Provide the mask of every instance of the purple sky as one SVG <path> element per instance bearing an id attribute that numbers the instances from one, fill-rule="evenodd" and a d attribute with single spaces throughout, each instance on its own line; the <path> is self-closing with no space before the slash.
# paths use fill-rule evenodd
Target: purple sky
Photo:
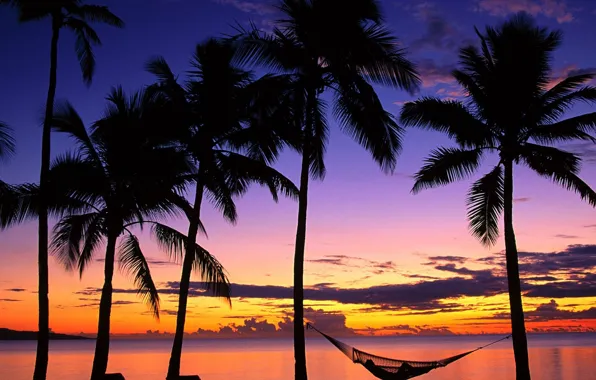
<path id="1" fill-rule="evenodd" d="M 337 129 L 333 122 L 327 158 L 328 175 L 324 183 L 314 183 L 310 194 L 307 257 L 314 260 L 330 254 L 362 257 L 379 262 L 391 261 L 406 272 L 418 273 L 428 267 L 419 266 L 433 255 L 459 255 L 478 258 L 500 250 L 502 243 L 487 252 L 468 234 L 465 216 L 465 196 L 470 180 L 413 196 L 409 192 L 413 182 L 409 176 L 417 170 L 430 150 L 449 141 L 437 133 L 408 130 L 403 151 L 394 176 L 383 175 L 364 150 Z M 62 33 L 60 42 L 57 97 L 70 100 L 88 124 L 99 118 L 105 105 L 104 97 L 112 86 L 119 85 L 130 92 L 150 83 L 153 78 L 143 70 L 143 63 L 153 55 L 163 55 L 182 78 L 195 45 L 206 38 L 234 32 L 232 25 L 237 22 L 245 26 L 250 18 L 260 27 L 269 28 L 276 15 L 268 0 L 99 0 L 127 23 L 124 30 L 96 26 L 104 46 L 95 49 L 97 64 L 96 76 L 90 88 L 84 87 L 74 49 L 74 38 L 67 30 Z M 541 25 L 564 30 L 564 43 L 555 56 L 553 77 L 561 78 L 574 70 L 596 68 L 596 51 L 589 37 L 596 36 L 596 3 L 590 0 L 507 0 L 387 1 L 382 2 L 389 26 L 411 52 L 410 56 L 418 65 L 424 83 L 419 95 L 459 96 L 459 89 L 448 74 L 457 62 L 456 48 L 474 39 L 473 26 L 496 25 L 512 12 L 525 10 L 533 14 Z M 49 57 L 50 27 L 48 21 L 19 25 L 12 10 L 0 7 L 0 118 L 15 128 L 18 153 L 10 163 L 0 167 L 0 176 L 5 182 L 37 181 L 41 131 L 40 122 L 47 89 Z M 215 211 L 209 209 L 203 217 L 211 238 L 206 246 L 223 261 L 235 283 L 288 286 L 291 282 L 291 265 L 297 205 L 285 199 L 275 206 L 265 190 L 256 188 L 239 201 L 239 223 L 237 227 L 229 227 Z M 571 194 L 519 167 L 516 173 L 516 225 L 520 250 L 550 252 L 563 250 L 570 244 L 595 244 L 596 221 L 594 210 Z M 34 287 L 35 238 L 36 225 L 28 224 L 0 235 L 0 262 L 11 262 L 27 273 L 28 285 Z M 401 91 L 377 88 L 387 110 L 397 114 L 402 103 L 415 98 Z M 570 147 L 587 155 L 582 177 L 596 187 L 596 150 L 592 145 Z M 295 153 L 285 152 L 276 167 L 293 180 L 298 178 L 299 160 Z M 374 274 L 358 286 L 370 286 L 403 281 Z M 307 265 L 307 283 L 325 282 L 315 263 Z M 70 148 L 68 140 L 55 136 L 53 150 L 55 155 Z M 358 277 L 354 274 L 339 273 L 334 283 L 347 286 Z M 99 287 L 100 265 L 91 281 L 76 286 Z M 159 277 L 159 281 L 173 280 L 178 276 L 176 267 Z M 149 242 L 151 256 L 164 257 Z M 568 115 L 589 111 L 589 107 L 581 106 Z M 174 221 L 173 225 L 185 231 L 184 221 Z M 0 279 L 10 275 L 0 267 Z"/>

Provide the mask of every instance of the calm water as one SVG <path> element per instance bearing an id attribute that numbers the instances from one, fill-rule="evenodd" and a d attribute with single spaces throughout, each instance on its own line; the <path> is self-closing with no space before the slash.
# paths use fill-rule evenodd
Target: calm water
<path id="1" fill-rule="evenodd" d="M 203 380 L 283 380 L 292 378 L 293 368 L 291 340 L 186 340 L 182 364 L 183 374 L 199 374 Z M 534 380 L 596 380 L 596 334 L 563 334 L 530 336 L 530 358 Z M 495 337 L 461 337 L 430 337 L 356 338 L 344 340 L 362 350 L 381 355 L 399 359 L 420 360 L 432 360 L 451 356 L 492 341 Z M 171 341 L 167 340 L 113 340 L 109 366 L 109 372 L 123 372 L 128 380 L 155 379 L 165 379 Z M 420 378 L 422 380 L 472 380 L 485 379 L 514 380 L 512 347 L 510 341 L 506 341 L 477 352 L 444 368 L 438 369 Z M 361 380 L 374 379 L 363 367 L 351 363 L 345 356 L 326 341 L 319 339 L 308 339 L 307 346 L 309 380 Z M 52 341 L 50 347 L 49 379 L 70 380 L 87 379 L 90 373 L 94 341 Z M 35 342 L 14 342 L 0 341 L 0 380 L 30 379 L 34 362 Z"/>

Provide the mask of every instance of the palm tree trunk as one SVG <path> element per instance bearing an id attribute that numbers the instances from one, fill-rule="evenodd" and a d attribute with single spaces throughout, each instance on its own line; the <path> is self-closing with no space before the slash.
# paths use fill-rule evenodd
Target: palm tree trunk
<path id="1" fill-rule="evenodd" d="M 38 228 L 38 270 L 39 274 L 38 295 L 38 305 L 39 309 L 38 322 L 38 333 L 36 357 L 33 380 L 45 380 L 47 374 L 49 343 L 49 302 L 48 295 L 49 291 L 48 246 L 48 201 L 46 192 L 49 187 L 47 183 L 50 166 L 51 132 L 51 122 L 53 118 L 53 112 L 57 80 L 57 56 L 59 33 L 60 26 L 55 18 L 53 22 L 51 46 L 50 75 L 49 84 L 42 135 L 42 143 L 40 177 L 40 198 Z"/>
<path id="2" fill-rule="evenodd" d="M 304 304 L 304 298 L 303 279 L 305 250 L 306 232 L 307 208 L 309 176 L 310 163 L 309 159 L 308 142 L 305 142 L 303 150 L 299 194 L 299 204 L 297 229 L 295 246 L 294 265 L 294 282 L 293 286 L 294 318 L 293 326 L 294 328 L 294 345 L 295 367 L 295 380 L 307 380 L 306 356 L 305 347 L 304 312 L 303 308 Z"/>
<path id="3" fill-rule="evenodd" d="M 169 363 L 166 380 L 176 380 L 180 375 L 180 368 L 184 331 L 190 280 L 193 266 L 195 251 L 195 245 L 198 232 L 200 217 L 201 205 L 203 197 L 204 187 L 199 181 L 197 184 L 194 205 L 194 212 L 190 220 L 187 238 L 186 250 L 183 263 L 180 283 L 176 330 Z"/>
<path id="4" fill-rule="evenodd" d="M 113 231 L 109 231 L 106 252 L 104 274 L 105 275 L 100 302 L 98 324 L 98 331 L 92 370 L 91 376 L 91 380 L 99 380 L 103 378 L 107 370 L 110 339 L 110 323 L 112 299 L 112 281 L 114 270 L 115 255 L 118 233 L 114 233 Z"/>
<path id="5" fill-rule="evenodd" d="M 518 255 L 514 230 L 513 225 L 513 163 L 509 161 L 504 164 L 505 168 L 504 185 L 504 223 L 506 254 L 506 264 L 510 305 L 512 336 L 516 369 L 516 380 L 530 380 L 530 375 L 527 342 L 524 318 L 518 260 Z"/>

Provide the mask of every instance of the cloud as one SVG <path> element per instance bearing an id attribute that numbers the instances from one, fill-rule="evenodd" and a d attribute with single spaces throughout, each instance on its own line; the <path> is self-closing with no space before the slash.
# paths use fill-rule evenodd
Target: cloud
<path id="1" fill-rule="evenodd" d="M 319 302 L 328 302 L 330 307 L 338 303 L 348 305 L 371 305 L 369 311 L 390 311 L 401 315 L 432 314 L 444 311 L 461 311 L 466 310 L 464 305 L 458 305 L 457 300 L 462 297 L 490 297 L 507 293 L 504 252 L 499 253 L 473 260 L 458 256 L 432 256 L 430 263 L 434 270 L 450 274 L 448 278 L 439 278 L 425 275 L 404 275 L 404 277 L 416 278 L 421 281 L 411 283 L 389 284 L 366 287 L 346 288 L 330 282 L 324 282 L 305 287 L 305 300 L 315 307 Z M 596 297 L 596 245 L 585 245 L 575 244 L 556 252 L 519 252 L 520 273 L 522 278 L 522 290 L 525 297 L 564 298 Z M 231 284 L 232 296 L 237 302 L 248 302 L 252 299 L 283 300 L 291 300 L 293 296 L 293 287 L 273 285 Z M 189 297 L 211 297 L 204 282 L 190 282 Z M 179 282 L 173 281 L 164 283 L 159 290 L 160 294 L 178 294 Z M 101 292 L 101 288 L 86 288 L 75 293 L 86 296 L 98 296 Z M 272 307 L 282 310 L 291 308 L 290 304 L 283 305 L 273 302 L 259 307 Z M 114 289 L 114 293 L 136 294 L 136 289 Z M 474 269 L 460 265 L 465 262 L 471 265 L 486 265 L 490 268 Z M 369 262 L 358 259 L 356 262 Z"/>
<path id="2" fill-rule="evenodd" d="M 583 142 L 581 143 L 569 144 L 565 146 L 565 148 L 579 155 L 585 163 L 596 163 L 596 144 L 589 142 Z"/>
<path id="3" fill-rule="evenodd" d="M 457 26 L 447 21 L 439 12 L 433 3 L 427 2 L 423 2 L 416 5 L 413 9 L 415 17 L 422 21 L 425 25 L 426 29 L 420 37 L 412 41 L 409 46 L 413 51 L 429 48 L 446 51 L 455 52 L 460 46 L 472 44 L 474 40 L 465 37 L 461 32 Z"/>
<path id="4" fill-rule="evenodd" d="M 276 9 L 270 4 L 260 1 L 236 0 L 211 0 L 219 4 L 232 6 L 241 11 L 247 13 L 252 13 L 256 14 L 261 15 L 271 14 L 276 12 Z"/>
<path id="5" fill-rule="evenodd" d="M 524 315 L 527 321 L 536 322 L 547 322 L 555 320 L 559 320 L 596 319 L 596 307 L 592 307 L 588 309 L 579 311 L 567 310 L 561 310 L 557 302 L 551 298 L 550 302 L 537 306 L 535 310 L 531 311 L 526 311 Z M 492 316 L 497 319 L 509 319 L 509 313 L 499 313 Z"/>
<path id="6" fill-rule="evenodd" d="M 596 74 L 596 67 L 583 68 L 579 68 L 576 64 L 568 64 L 564 66 L 553 70 L 550 76 L 550 79 L 546 87 L 550 89 L 563 80 L 571 76 L 587 74 L 589 73 Z M 584 85 L 596 85 L 596 79 L 592 79 L 585 82 L 584 81 Z"/>
<path id="7" fill-rule="evenodd" d="M 422 80 L 422 86 L 426 88 L 433 87 L 440 84 L 453 85 L 457 83 L 451 74 L 456 67 L 455 64 L 438 64 L 432 59 L 421 59 L 416 62 L 418 71 Z"/>
<path id="8" fill-rule="evenodd" d="M 257 317 L 251 317 L 244 320 L 241 324 L 231 323 L 227 325 L 222 325 L 216 330 L 205 329 L 199 328 L 196 333 L 198 337 L 217 338 L 253 338 L 276 337 L 290 337 L 293 333 L 293 321 L 290 314 L 288 312 L 280 321 L 276 323 Z M 304 310 L 305 319 L 326 333 L 336 336 L 344 336 L 355 335 L 355 330 L 346 326 L 346 316 L 340 312 L 332 311 L 327 311 L 306 307 Z"/>
<path id="9" fill-rule="evenodd" d="M 5 289 L 5 291 L 14 292 L 24 292 L 28 289 L 20 288 L 8 288 L 10 289 Z"/>
<path id="10" fill-rule="evenodd" d="M 516 197 L 518 198 L 514 198 L 513 201 L 515 203 L 525 203 L 530 201 L 532 199 L 528 197 Z"/>
<path id="11" fill-rule="evenodd" d="M 0 302 L 20 302 L 23 300 L 18 299 L 4 298 L 0 298 Z"/>
<path id="12" fill-rule="evenodd" d="M 591 224 L 593 225 L 585 225 L 584 228 L 596 228 L 596 224 Z"/>
<path id="13" fill-rule="evenodd" d="M 561 234 L 557 234 L 553 237 L 564 239 L 576 239 L 580 238 L 580 237 L 576 235 Z"/>
<path id="14" fill-rule="evenodd" d="M 479 12 L 486 12 L 494 16 L 505 16 L 519 12 L 525 12 L 533 16 L 541 15 L 548 18 L 556 19 L 558 23 L 564 23 L 574 21 L 574 16 L 572 11 L 564 0 L 476 0 L 474 9 Z"/>
<path id="15" fill-rule="evenodd" d="M 326 255 L 322 258 L 309 260 L 306 260 L 311 263 L 331 265 L 334 266 L 358 268 L 371 271 L 375 274 L 382 274 L 386 272 L 394 272 L 398 266 L 394 262 L 388 261 L 380 262 L 360 257 L 341 255 Z"/>
<path id="16" fill-rule="evenodd" d="M 466 262 L 469 258 L 461 256 L 430 256 L 432 257 L 428 257 L 433 266 L 435 262 L 450 262 L 462 264 Z M 429 263 L 424 264 L 429 266 Z"/>

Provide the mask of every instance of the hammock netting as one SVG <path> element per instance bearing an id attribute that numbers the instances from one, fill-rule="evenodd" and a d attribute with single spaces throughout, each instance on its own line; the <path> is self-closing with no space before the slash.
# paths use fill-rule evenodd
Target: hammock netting
<path id="1" fill-rule="evenodd" d="M 393 359 L 375 355 L 359 350 L 328 335 L 315 328 L 312 324 L 307 324 L 307 328 L 315 330 L 341 351 L 354 363 L 363 365 L 371 374 L 380 379 L 385 380 L 404 380 L 413 378 L 427 373 L 434 369 L 446 366 L 474 352 L 498 342 L 509 338 L 509 336 L 484 346 L 454 356 L 439 360 L 433 361 L 413 361 Z"/>

